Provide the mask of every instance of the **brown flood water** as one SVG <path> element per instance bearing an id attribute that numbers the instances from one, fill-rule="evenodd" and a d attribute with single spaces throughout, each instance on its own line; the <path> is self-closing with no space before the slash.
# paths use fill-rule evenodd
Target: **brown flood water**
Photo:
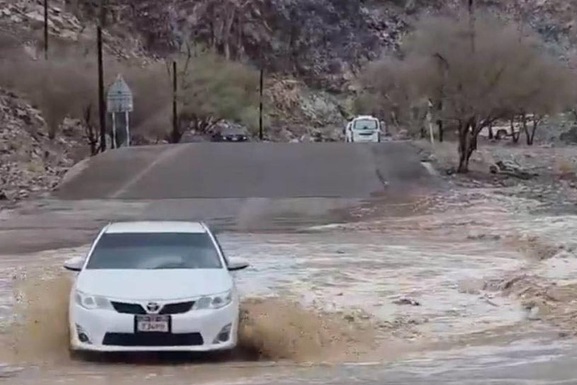
<path id="1" fill-rule="evenodd" d="M 510 202 L 479 200 L 475 212 L 465 212 L 458 204 L 439 211 L 345 225 L 315 227 L 298 233 L 225 233 L 221 235 L 223 246 L 230 254 L 248 258 L 253 268 L 237 275 L 239 288 L 244 294 L 240 347 L 234 357 L 169 355 L 118 356 L 70 358 L 67 346 L 68 337 L 66 310 L 72 276 L 61 269 L 63 260 L 86 252 L 86 246 L 40 252 L 28 255 L 5 255 L 0 257 L 0 364 L 0 373 L 10 373 L 9 384 L 121 384 L 262 383 L 266 378 L 274 383 L 276 376 L 289 376 L 306 368 L 321 373 L 328 367 L 339 367 L 345 364 L 374 365 L 430 353 L 435 348 L 447 349 L 507 341 L 526 331 L 523 312 L 516 299 L 460 290 L 463 282 L 508 274 L 521 268 L 525 262 L 518 251 L 507 247 L 491 233 L 524 232 L 532 230 L 510 212 Z M 415 299 L 418 305 L 407 305 L 403 298 Z M 472 232 L 489 236 L 471 236 Z M 542 222 L 537 229 L 544 232 Z"/>

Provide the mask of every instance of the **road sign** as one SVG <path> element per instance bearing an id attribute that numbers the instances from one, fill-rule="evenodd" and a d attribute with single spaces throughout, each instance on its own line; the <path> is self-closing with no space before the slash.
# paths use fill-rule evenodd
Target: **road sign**
<path id="1" fill-rule="evenodd" d="M 133 111 L 133 96 L 132 92 L 120 74 L 119 74 L 116 79 L 114 83 L 110 86 L 107 95 L 107 108 L 108 112 L 113 114 L 118 113 L 124 113 Z"/>

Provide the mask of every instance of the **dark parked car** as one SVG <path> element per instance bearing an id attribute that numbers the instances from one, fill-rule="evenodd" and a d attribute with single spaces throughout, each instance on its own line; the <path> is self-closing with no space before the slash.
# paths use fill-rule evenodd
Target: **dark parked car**
<path id="1" fill-rule="evenodd" d="M 215 132 L 212 136 L 212 142 L 245 142 L 249 140 L 249 136 L 247 131 L 243 128 L 239 127 L 225 127 Z"/>

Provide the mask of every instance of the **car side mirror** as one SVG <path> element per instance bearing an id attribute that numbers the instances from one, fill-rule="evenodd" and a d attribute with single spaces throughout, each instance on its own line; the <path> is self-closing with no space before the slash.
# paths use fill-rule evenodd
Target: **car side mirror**
<path id="1" fill-rule="evenodd" d="M 77 272 L 81 271 L 85 261 L 85 258 L 81 257 L 74 257 L 64 262 L 64 268 L 67 270 Z"/>
<path id="2" fill-rule="evenodd" d="M 245 269 L 251 265 L 245 260 L 241 258 L 230 258 L 228 264 L 228 270 L 231 271 L 236 271 Z"/>

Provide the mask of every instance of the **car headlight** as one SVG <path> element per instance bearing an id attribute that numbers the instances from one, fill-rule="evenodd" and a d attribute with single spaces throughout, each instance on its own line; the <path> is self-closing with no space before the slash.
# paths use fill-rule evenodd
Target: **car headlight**
<path id="1" fill-rule="evenodd" d="M 95 296 L 84 293 L 80 291 L 75 291 L 74 298 L 76 303 L 80 306 L 86 309 L 112 309 L 112 306 L 109 300 L 103 297 L 99 296 Z"/>
<path id="2" fill-rule="evenodd" d="M 204 296 L 195 302 L 193 309 L 197 310 L 206 309 L 218 309 L 228 305 L 232 302 L 232 290 L 224 293 L 219 294 L 210 296 Z"/>

